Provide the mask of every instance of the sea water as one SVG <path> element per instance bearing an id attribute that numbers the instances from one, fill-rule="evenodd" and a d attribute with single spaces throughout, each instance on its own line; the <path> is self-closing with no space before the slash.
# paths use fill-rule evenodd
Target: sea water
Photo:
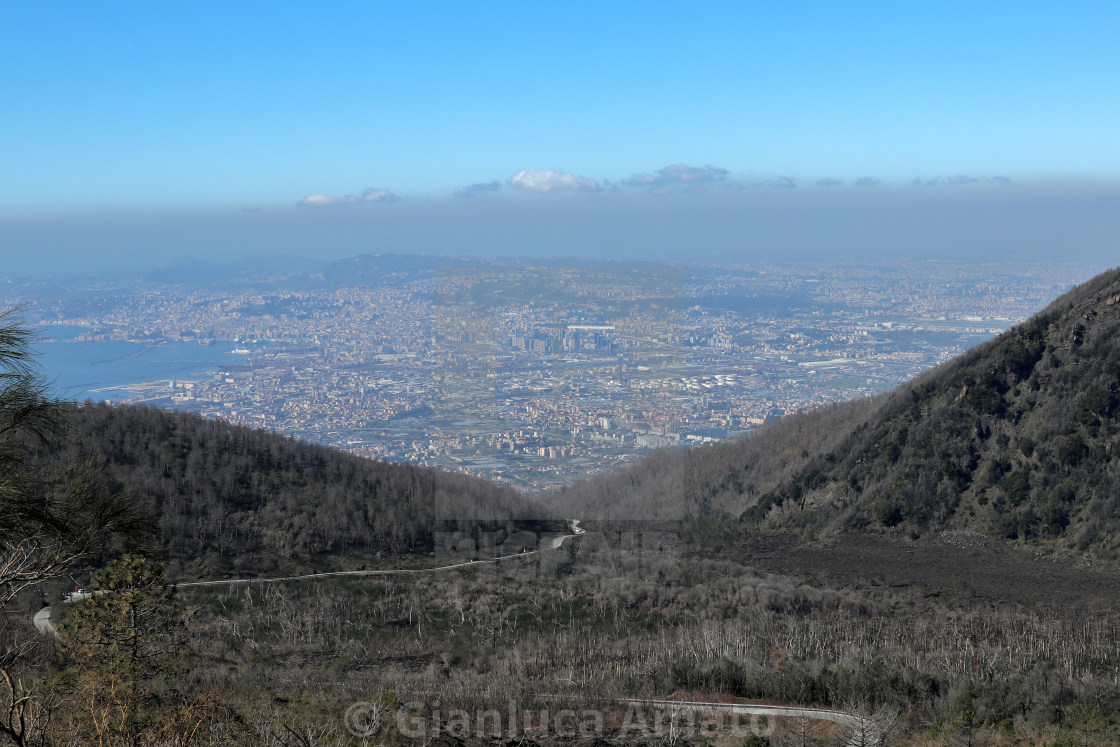
<path id="1" fill-rule="evenodd" d="M 96 401 L 119 399 L 122 395 L 120 386 L 158 380 L 186 380 L 203 378 L 231 365 L 243 364 L 246 357 L 232 352 L 238 345 L 230 342 L 199 343 L 194 341 L 106 342 L 76 340 L 82 329 L 51 327 L 49 337 L 44 334 L 33 346 L 39 366 L 57 396 L 78 401 L 89 399 Z"/>

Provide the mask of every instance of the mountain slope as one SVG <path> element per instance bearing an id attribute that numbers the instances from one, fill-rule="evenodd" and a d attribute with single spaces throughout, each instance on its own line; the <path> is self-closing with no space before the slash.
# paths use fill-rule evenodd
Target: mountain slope
<path id="1" fill-rule="evenodd" d="M 1120 274 L 1113 270 L 1070 292 L 1025 323 L 887 395 L 875 418 L 860 425 L 838 448 L 807 465 L 783 487 L 764 496 L 746 517 L 796 521 L 807 508 L 817 514 L 801 517 L 809 525 L 942 527 L 953 526 L 982 529 L 1006 538 L 1067 538 L 1084 548 L 1100 537 L 1111 548 L 1120 528 L 1115 505 L 1120 495 L 1120 452 L 1114 451 L 1120 423 L 1115 416 L 1120 386 Z"/>
<path id="2" fill-rule="evenodd" d="M 537 515 L 514 489 L 462 475 L 413 466 L 378 462 L 271 433 L 188 414 L 134 406 L 100 405 L 75 406 L 68 414 L 65 445 L 40 445 L 37 458 L 46 469 L 55 470 L 84 458 L 93 458 L 111 489 L 124 489 L 155 510 L 163 549 L 171 561 L 173 575 L 212 577 L 234 572 L 258 575 L 276 570 L 321 569 L 358 566 L 382 556 L 432 552 L 437 520 L 502 521 Z"/>
<path id="3" fill-rule="evenodd" d="M 559 504 L 593 506 L 614 503 L 614 515 L 653 515 L 670 507 L 683 516 L 730 514 L 747 523 L 831 532 L 846 529 L 905 531 L 914 534 L 943 527 L 976 530 L 1011 539 L 1051 539 L 1116 556 L 1120 547 L 1120 285 L 1120 271 L 1114 269 L 1072 290 L 1027 322 L 892 391 L 875 398 L 797 416 L 734 443 L 648 457 L 622 473 L 588 481 L 558 498 Z M 653 507 L 641 495 L 669 497 Z"/>

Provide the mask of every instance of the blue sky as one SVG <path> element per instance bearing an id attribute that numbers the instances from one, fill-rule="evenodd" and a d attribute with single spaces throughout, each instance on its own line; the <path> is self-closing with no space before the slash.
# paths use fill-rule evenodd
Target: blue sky
<path id="1" fill-rule="evenodd" d="M 1008 184 L 1093 185 L 1111 199 L 1120 176 L 1120 3 L 1037 3 L 579 2 L 111 3 L 7 4 L 0 12 L 0 165 L 0 240 L 20 240 L 17 248 L 76 253 L 75 237 L 59 238 L 57 221 L 125 222 L 189 214 L 204 222 L 223 211 L 262 209 L 278 216 L 292 210 L 383 211 L 372 222 L 418 209 L 461 212 L 464 201 L 505 200 L 512 211 L 525 199 L 618 200 L 621 193 L 737 191 L 747 201 L 759 190 L 795 185 L 799 193 L 871 186 L 883 192 L 918 180 L 950 189 L 992 190 Z M 119 250 L 143 252 L 144 238 Z"/>

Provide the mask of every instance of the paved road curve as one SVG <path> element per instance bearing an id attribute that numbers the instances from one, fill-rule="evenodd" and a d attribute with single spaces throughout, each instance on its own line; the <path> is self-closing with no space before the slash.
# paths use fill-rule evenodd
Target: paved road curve
<path id="1" fill-rule="evenodd" d="M 681 701 L 658 699 L 617 698 L 617 702 L 638 707 L 698 711 L 717 711 L 733 714 L 774 717 L 801 718 L 830 721 L 846 728 L 851 733 L 845 744 L 855 747 L 869 747 L 880 744 L 879 726 L 871 719 L 843 711 L 805 707 L 723 703 L 694 701 Z"/>
<path id="2" fill-rule="evenodd" d="M 34 615 L 33 621 L 36 628 L 41 633 L 45 635 L 50 635 L 56 638 L 60 637 L 58 632 L 51 621 L 51 610 L 50 606 L 46 606 Z"/>

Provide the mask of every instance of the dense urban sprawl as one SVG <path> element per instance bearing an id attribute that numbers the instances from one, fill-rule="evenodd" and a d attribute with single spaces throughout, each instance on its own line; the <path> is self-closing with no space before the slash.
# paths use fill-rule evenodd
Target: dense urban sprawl
<path id="1" fill-rule="evenodd" d="M 780 414 L 883 391 L 1024 319 L 1091 271 L 1071 264 L 1017 265 L 1013 275 L 997 265 L 937 262 L 860 265 L 835 264 L 682 266 L 471 261 L 352 283 L 315 284 L 302 277 L 251 283 L 146 283 L 105 287 L 92 280 L 77 292 L 24 306 L 48 335 L 63 328 L 80 328 L 75 343 L 131 341 L 153 346 L 233 344 L 223 363 L 204 373 L 102 386 L 93 395 L 115 401 L 146 402 L 273 429 L 377 458 L 437 465 L 541 490 L 612 466 L 650 449 L 731 437 Z M 28 302 L 28 290 L 13 287 L 13 299 Z"/>

